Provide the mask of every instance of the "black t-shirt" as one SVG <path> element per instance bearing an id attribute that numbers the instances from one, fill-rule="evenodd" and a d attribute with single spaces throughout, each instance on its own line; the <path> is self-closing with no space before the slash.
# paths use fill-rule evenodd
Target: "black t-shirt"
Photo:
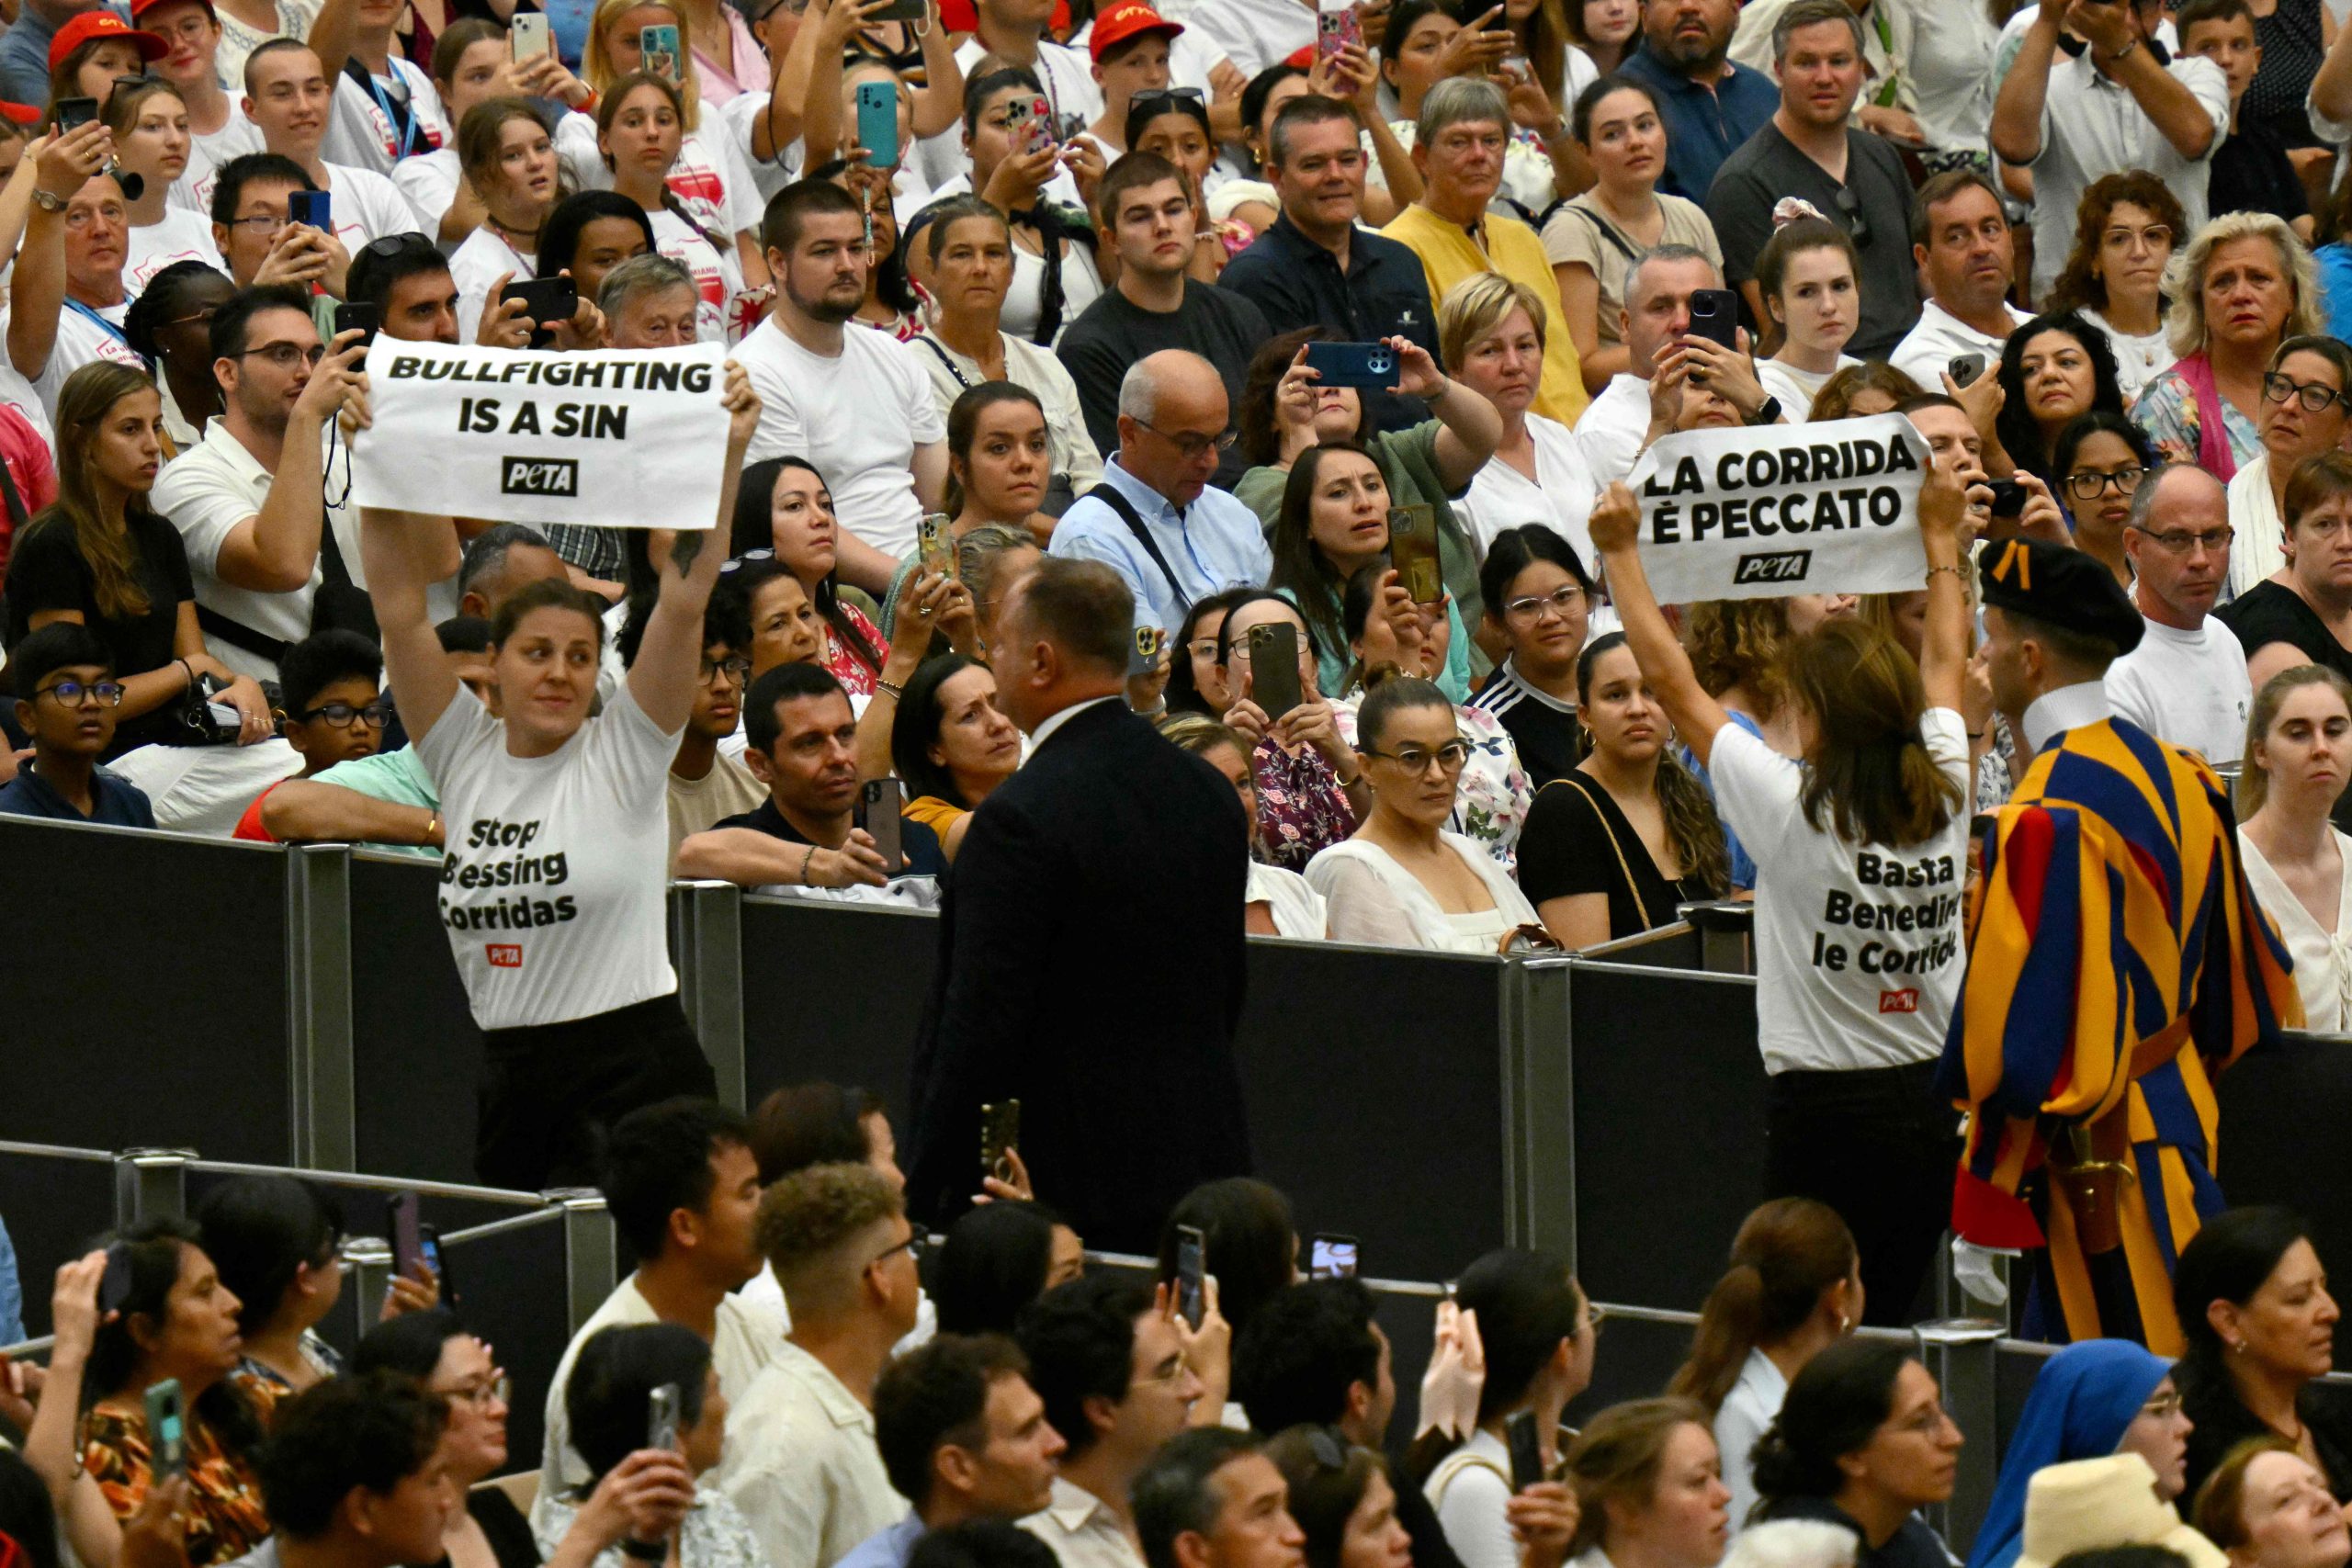
<path id="1" fill-rule="evenodd" d="M 2307 195 L 2276 129 L 2267 123 L 2246 118 L 2240 130 L 2227 136 L 2214 153 L 2210 166 L 2208 193 L 2210 211 L 2214 217 L 2238 210 L 2269 213 L 2289 223 L 2309 212 Z"/>
<path id="2" fill-rule="evenodd" d="M 895 875 L 944 877 L 948 865 L 940 842 L 932 827 L 903 815 L 900 820 L 901 848 L 907 864 Z M 812 842 L 786 818 L 771 798 L 751 812 L 721 819 L 715 827 L 751 829 L 797 845 Z"/>
<path id="3" fill-rule="evenodd" d="M 1586 753 L 1577 714 L 1521 680 L 1507 660 L 1472 698 L 1470 705 L 1493 713 L 1510 735 L 1532 786 L 1537 790 L 1574 770 Z"/>
<path id="4" fill-rule="evenodd" d="M 1186 349 L 1210 360 L 1226 383 L 1231 418 L 1238 415 L 1250 357 L 1272 335 L 1260 310 L 1241 295 L 1187 278 L 1182 307 L 1164 314 L 1140 310 L 1114 287 L 1086 309 L 1066 330 L 1056 352 L 1074 380 L 1091 439 L 1105 457 L 1118 450 L 1117 409 L 1119 388 L 1128 368 L 1150 354 L 1171 348 Z M 1213 483 L 1228 491 L 1250 465 L 1237 441 L 1223 456 Z"/>
<path id="5" fill-rule="evenodd" d="M 144 673 L 172 663 L 179 604 L 195 598 L 190 570 L 179 532 L 164 519 L 144 512 L 127 515 L 132 573 L 150 602 L 146 615 L 124 619 L 107 618 L 98 609 L 93 572 L 78 547 L 71 522 L 54 508 L 34 520 L 12 549 L 6 575 L 6 644 L 11 649 L 28 633 L 32 615 L 46 611 L 76 611 L 107 648 L 119 677 Z M 178 728 L 167 706 L 119 725 L 112 755 L 138 745 L 173 739 Z"/>
<path id="6" fill-rule="evenodd" d="M 543 1561 L 529 1523 L 503 1489 L 493 1486 L 479 1486 L 468 1490 L 467 1509 L 482 1529 L 499 1568 L 538 1568 Z M 451 1560 L 446 1556 L 432 1568 L 451 1568 Z"/>
<path id="7" fill-rule="evenodd" d="M 2235 634 L 2249 659 L 2269 643 L 2286 643 L 2295 648 L 2313 662 L 2326 666 L 2352 681 L 2352 650 L 2337 641 L 2320 616 L 2301 597 L 2284 585 L 2266 580 L 2213 614 Z"/>
<path id="8" fill-rule="evenodd" d="M 1519 880 L 1531 904 L 1577 894 L 1600 893 L 1607 896 L 1611 941 L 1621 939 L 1673 921 L 1678 903 L 1711 898 L 1717 893 L 1690 876 L 1672 881 L 1662 874 L 1642 840 L 1606 789 L 1589 777 L 1573 774 L 1543 786 L 1534 796 L 1518 847 Z"/>

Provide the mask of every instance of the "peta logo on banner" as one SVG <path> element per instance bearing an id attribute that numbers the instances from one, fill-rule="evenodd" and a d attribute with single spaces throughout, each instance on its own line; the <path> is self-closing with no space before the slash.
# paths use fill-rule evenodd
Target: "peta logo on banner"
<path id="1" fill-rule="evenodd" d="M 1804 581 L 1812 557 L 1810 549 L 1743 555 L 1737 560 L 1733 580 L 1736 584 L 1762 583 L 1794 583 Z"/>
<path id="2" fill-rule="evenodd" d="M 1897 990 L 1882 992 L 1879 998 L 1879 1011 L 1882 1015 L 1894 1013 L 1908 1014 L 1917 1012 L 1919 993 L 1917 988 L 1905 988 Z"/>
<path id="3" fill-rule="evenodd" d="M 571 459 L 508 457 L 502 460 L 501 492 L 506 495 L 573 498 L 578 495 L 578 461 Z"/>
<path id="4" fill-rule="evenodd" d="M 485 950 L 488 963 L 493 967 L 520 969 L 523 965 L 523 950 L 519 944 L 486 944 Z"/>

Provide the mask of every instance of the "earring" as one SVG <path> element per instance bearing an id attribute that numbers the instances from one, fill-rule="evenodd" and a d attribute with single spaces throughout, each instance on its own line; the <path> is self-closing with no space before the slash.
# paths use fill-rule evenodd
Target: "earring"
<path id="1" fill-rule="evenodd" d="M 1838 1315 L 1837 1321 L 1838 1333 L 1842 1335 L 1849 1330 L 1851 1326 L 1851 1319 L 1847 1314 L 1840 1312 Z"/>

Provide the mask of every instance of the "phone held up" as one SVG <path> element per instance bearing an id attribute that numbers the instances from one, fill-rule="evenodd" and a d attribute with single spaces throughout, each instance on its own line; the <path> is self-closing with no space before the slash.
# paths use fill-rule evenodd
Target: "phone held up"
<path id="1" fill-rule="evenodd" d="M 900 158 L 897 90 L 894 82 L 876 80 L 858 83 L 855 91 L 857 140 L 869 167 L 881 170 L 896 166 Z"/>
<path id="2" fill-rule="evenodd" d="M 1506 1424 L 1506 1438 L 1511 1468 L 1511 1484 L 1515 1493 L 1544 1482 L 1545 1477 L 1535 1416 L 1532 1411 L 1521 1410 L 1509 1417 Z"/>
<path id="3" fill-rule="evenodd" d="M 1348 388 L 1385 389 L 1396 384 L 1397 367 L 1396 352 L 1384 343 L 1311 342 L 1305 346 L 1305 367 L 1317 371 L 1317 388 Z"/>
<path id="4" fill-rule="evenodd" d="M 1359 1242 L 1355 1236 L 1330 1233 L 1316 1234 L 1310 1240 L 1309 1280 L 1321 1280 L 1356 1277 L 1358 1270 Z"/>
<path id="5" fill-rule="evenodd" d="M 181 1385 L 176 1379 L 165 1379 L 149 1386 L 144 1394 L 146 1426 L 152 1452 L 151 1487 L 187 1473 L 187 1458 L 184 1404 Z"/>
<path id="6" fill-rule="evenodd" d="M 1156 625 L 1135 627 L 1129 653 L 1126 676 L 1131 680 L 1148 674 L 1154 667 L 1166 637 L 1166 632 Z"/>
<path id="7" fill-rule="evenodd" d="M 513 16 L 510 27 L 511 59 L 520 63 L 554 51 L 550 24 L 546 13 L 518 8 Z"/>
<path id="8" fill-rule="evenodd" d="M 918 523 L 919 570 L 926 574 L 952 579 L 957 575 L 956 551 L 950 519 L 944 513 L 925 513 Z"/>
<path id="9" fill-rule="evenodd" d="M 653 1388 L 649 1394 L 647 1448 L 662 1451 L 675 1451 L 677 1445 L 680 1417 L 681 1390 L 676 1383 L 667 1383 Z"/>
<path id="10" fill-rule="evenodd" d="M 1177 1256 L 1177 1310 L 1195 1330 L 1200 1327 L 1205 1314 L 1205 1244 L 1204 1233 L 1198 1227 L 1181 1225 L 1176 1227 L 1178 1242 Z"/>
<path id="11" fill-rule="evenodd" d="M 1363 49 L 1363 36 L 1361 13 L 1353 3 L 1334 6 L 1327 6 L 1318 9 L 1316 51 L 1317 62 L 1334 58 L 1349 48 Z"/>
<path id="12" fill-rule="evenodd" d="M 1390 558 L 1403 586 L 1415 604 L 1430 604 L 1441 602 L 1444 594 L 1433 508 L 1426 504 L 1416 503 L 1390 508 L 1388 514 Z"/>
<path id="13" fill-rule="evenodd" d="M 288 224 L 311 227 L 325 232 L 333 232 L 331 193 L 327 191 L 309 191 L 297 190 L 287 193 Z"/>
<path id="14" fill-rule="evenodd" d="M 1276 722 L 1302 705 L 1304 698 L 1299 668 L 1298 634 L 1296 626 L 1287 621 L 1265 623 L 1250 627 L 1248 633 L 1251 699 L 1270 722 Z"/>
<path id="15" fill-rule="evenodd" d="M 904 785 L 898 778 L 887 777 L 865 783 L 855 811 L 856 825 L 868 832 L 883 859 L 886 874 L 896 875 L 904 869 L 900 815 L 904 803 Z"/>
<path id="16" fill-rule="evenodd" d="M 1016 1098 L 1001 1101 L 984 1103 L 981 1108 L 981 1170 L 984 1178 L 992 1177 L 1000 1180 L 1011 1180 L 1012 1167 L 1006 1156 L 1018 1148 L 1022 1102 Z"/>

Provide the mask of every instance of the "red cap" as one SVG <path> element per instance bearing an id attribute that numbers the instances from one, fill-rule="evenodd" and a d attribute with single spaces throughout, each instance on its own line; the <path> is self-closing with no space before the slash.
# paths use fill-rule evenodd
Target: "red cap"
<path id="1" fill-rule="evenodd" d="M 165 5 L 172 4 L 175 0 L 131 0 L 130 14 L 134 23 L 142 21 L 147 15 Z M 193 0 L 218 24 L 218 13 L 211 0 Z"/>
<path id="2" fill-rule="evenodd" d="M 168 43 L 156 34 L 134 29 L 110 11 L 96 10 L 79 14 L 60 28 L 51 39 L 48 55 L 51 70 L 55 71 L 74 50 L 87 42 L 100 39 L 121 38 L 136 44 L 142 61 L 151 62 L 170 53 Z"/>
<path id="3" fill-rule="evenodd" d="M 1299 48 L 1284 58 L 1283 64 L 1302 70 L 1311 70 L 1315 62 L 1316 45 L 1308 44 Z"/>
<path id="4" fill-rule="evenodd" d="M 1184 31 L 1183 26 L 1161 17 L 1147 0 L 1113 0 L 1094 19 L 1089 41 L 1091 57 L 1099 63 L 1108 51 L 1136 37 L 1149 32 L 1158 32 L 1171 39 Z"/>
<path id="5" fill-rule="evenodd" d="M 0 117 L 15 123 L 28 125 L 37 123 L 42 117 L 43 111 L 37 107 L 0 100 Z"/>

